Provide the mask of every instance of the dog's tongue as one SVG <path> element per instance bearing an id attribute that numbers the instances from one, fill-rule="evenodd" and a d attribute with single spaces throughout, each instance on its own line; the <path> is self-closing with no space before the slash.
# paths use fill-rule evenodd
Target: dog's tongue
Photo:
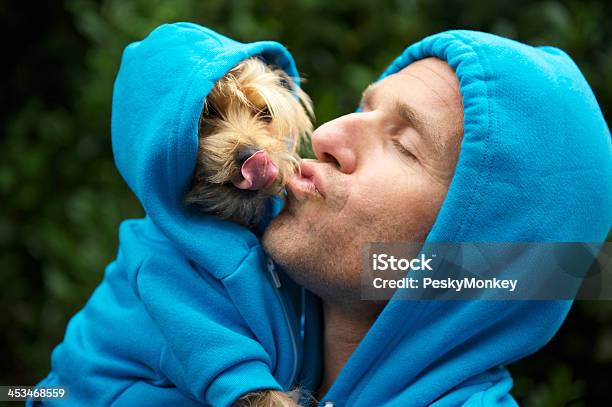
<path id="1" fill-rule="evenodd" d="M 244 162 L 241 168 L 241 173 L 244 178 L 240 181 L 234 181 L 233 184 L 240 189 L 257 190 L 268 187 L 275 181 L 278 176 L 278 168 L 271 160 L 265 150 L 260 150 L 255 153 Z"/>

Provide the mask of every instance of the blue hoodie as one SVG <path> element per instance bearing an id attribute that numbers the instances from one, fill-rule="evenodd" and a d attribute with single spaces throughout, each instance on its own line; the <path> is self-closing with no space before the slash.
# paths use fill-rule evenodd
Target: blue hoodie
<path id="1" fill-rule="evenodd" d="M 603 242 L 612 224 L 612 151 L 610 133 L 594 95 L 578 68 L 564 52 L 552 47 L 533 47 L 485 33 L 465 31 L 450 31 L 428 37 L 406 49 L 382 74 L 381 79 L 420 59 L 434 57 L 447 61 L 459 77 L 464 113 L 464 137 L 455 174 L 440 212 L 426 242 Z M 568 313 L 572 301 L 411 301 L 395 299 L 389 302 L 341 371 L 323 400 L 333 402 L 335 406 L 509 406 L 517 404 L 510 394 L 512 379 L 503 366 L 535 352 L 551 339 Z"/>
<path id="2" fill-rule="evenodd" d="M 127 405 L 168 406 L 199 405 L 228 406 L 243 394 L 260 389 L 289 389 L 298 380 L 305 383 L 316 380 L 316 376 L 301 377 L 303 334 L 311 300 L 304 291 L 276 272 L 267 259 L 255 234 L 242 227 L 189 209 L 183 202 L 195 167 L 198 148 L 198 124 L 205 97 L 219 78 L 245 58 L 258 56 L 279 67 L 297 80 L 298 75 L 292 57 L 282 45 L 274 42 L 239 43 L 190 22 L 159 26 L 142 41 L 131 44 L 125 49 L 114 89 L 112 111 L 112 143 L 116 164 L 122 176 L 139 199 L 146 212 L 146 218 L 126 221 L 120 225 L 118 258 L 106 268 L 104 278 L 83 309 L 70 320 L 63 342 L 52 352 L 52 372 L 38 386 L 69 386 L 69 399 L 56 401 L 58 406 Z M 315 374 L 319 369 L 315 366 L 302 369 Z M 305 366 L 313 366 L 313 361 L 305 361 Z"/>

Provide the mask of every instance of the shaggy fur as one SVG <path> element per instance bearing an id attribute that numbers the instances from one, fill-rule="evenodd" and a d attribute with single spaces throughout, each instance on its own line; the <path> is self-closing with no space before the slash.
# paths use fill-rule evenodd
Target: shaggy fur
<path id="1" fill-rule="evenodd" d="M 289 178 L 297 169 L 297 153 L 301 142 L 309 138 L 312 131 L 312 110 L 310 98 L 281 70 L 271 68 L 259 59 L 251 58 L 239 64 L 218 81 L 207 98 L 200 122 L 199 137 L 199 153 L 191 190 L 187 196 L 187 202 L 194 205 L 202 211 L 249 227 L 255 226 L 261 219 L 265 211 L 266 202 L 274 195 L 282 197 L 282 191 Z M 231 182 L 241 180 L 241 167 L 245 160 L 259 150 L 265 150 L 279 170 L 279 176 L 270 187 L 254 191 L 236 188 Z"/>
<path id="2" fill-rule="evenodd" d="M 271 390 L 264 390 L 262 391 L 253 392 L 244 396 L 238 400 L 234 407 L 299 407 L 295 400 L 300 397 L 298 392 L 291 392 L 287 393 Z"/>

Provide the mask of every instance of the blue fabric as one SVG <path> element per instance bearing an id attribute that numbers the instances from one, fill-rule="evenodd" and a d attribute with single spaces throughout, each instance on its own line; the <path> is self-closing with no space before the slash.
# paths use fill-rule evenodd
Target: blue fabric
<path id="1" fill-rule="evenodd" d="M 609 130 L 592 91 L 573 61 L 561 50 L 550 47 L 533 47 L 485 33 L 465 31 L 450 31 L 428 37 L 406 49 L 380 77 L 393 74 L 414 61 L 432 56 L 447 61 L 459 77 L 464 111 L 464 137 L 456 171 L 443 206 L 426 242 L 603 242 L 612 224 L 612 152 Z M 547 343 L 559 328 L 571 306 L 571 301 L 411 301 L 391 300 L 349 360 L 324 398 L 339 406 L 498 406 L 517 405 L 511 395 L 512 380 L 503 366 L 534 352 Z"/>
<path id="2" fill-rule="evenodd" d="M 257 389 L 288 389 L 297 381 L 301 364 L 304 291 L 283 277 L 280 290 L 273 283 L 267 268 L 267 261 L 256 235 L 243 227 L 189 210 L 183 202 L 196 164 L 198 123 L 205 98 L 215 82 L 239 62 L 251 56 L 258 56 L 279 67 L 297 80 L 297 72 L 292 58 L 283 46 L 274 42 L 239 43 L 194 24 L 178 23 L 160 26 L 142 41 L 131 44 L 125 49 L 114 89 L 112 112 L 112 142 L 117 168 L 146 211 L 145 219 L 123 221 L 120 227 L 118 257 L 106 270 L 103 280 L 82 310 L 70 320 L 63 342 L 52 353 L 52 372 L 38 386 L 69 386 L 70 398 L 56 402 L 60 406 L 111 405 L 199 405 L 228 406 L 241 395 Z"/>

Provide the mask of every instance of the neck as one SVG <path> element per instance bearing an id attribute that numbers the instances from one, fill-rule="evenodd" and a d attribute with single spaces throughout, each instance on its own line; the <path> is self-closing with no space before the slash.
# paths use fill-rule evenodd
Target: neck
<path id="1" fill-rule="evenodd" d="M 322 384 L 318 392 L 321 396 L 325 395 L 335 380 L 340 371 L 374 322 L 380 311 L 380 308 L 376 307 L 371 303 L 367 303 L 367 308 L 363 306 L 359 307 L 351 307 L 323 301 L 324 331 L 324 368 Z"/>

